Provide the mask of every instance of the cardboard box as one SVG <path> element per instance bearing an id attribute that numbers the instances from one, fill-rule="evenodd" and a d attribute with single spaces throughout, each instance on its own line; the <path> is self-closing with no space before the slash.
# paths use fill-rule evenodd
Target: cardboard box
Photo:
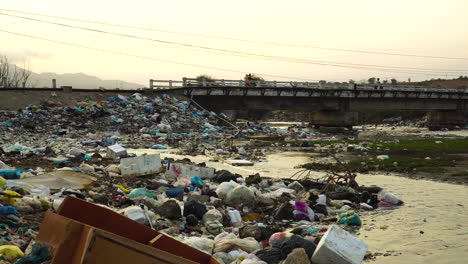
<path id="1" fill-rule="evenodd" d="M 67 196 L 58 210 L 58 214 L 47 212 L 36 241 L 49 244 L 54 248 L 53 257 L 51 264 L 111 263 L 116 264 L 132 263 L 155 264 L 219 264 L 213 257 L 161 233 L 147 227 L 106 208 L 69 196 Z"/>

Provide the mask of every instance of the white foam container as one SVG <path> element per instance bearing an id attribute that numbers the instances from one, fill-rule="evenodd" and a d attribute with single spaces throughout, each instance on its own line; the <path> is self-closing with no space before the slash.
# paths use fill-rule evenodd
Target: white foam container
<path id="1" fill-rule="evenodd" d="M 328 231 L 324 235 L 320 241 L 311 259 L 313 264 L 357 264 L 361 263 L 367 251 L 368 247 L 363 241 L 336 225 L 332 225 Z"/>

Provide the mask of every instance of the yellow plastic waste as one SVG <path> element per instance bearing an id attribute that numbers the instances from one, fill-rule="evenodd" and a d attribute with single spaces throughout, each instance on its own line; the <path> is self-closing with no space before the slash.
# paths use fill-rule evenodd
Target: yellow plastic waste
<path id="1" fill-rule="evenodd" d="M 131 192 L 123 186 L 122 183 L 119 183 L 118 186 L 119 189 L 126 193 L 127 193 Z"/>
<path id="2" fill-rule="evenodd" d="M 46 210 L 51 208 L 51 205 L 49 201 L 45 199 L 41 199 L 40 201 L 42 209 Z"/>
<path id="3" fill-rule="evenodd" d="M 4 246 L 0 246 L 0 256 L 11 262 L 19 258 L 24 257 L 24 254 L 18 246 L 10 245 L 2 245 Z"/>
<path id="4" fill-rule="evenodd" d="M 8 190 L 3 192 L 5 194 L 1 196 L 0 195 L 3 204 L 6 205 L 14 205 L 16 202 L 17 198 L 21 198 L 21 196 L 19 193 L 12 191 Z"/>
<path id="5" fill-rule="evenodd" d="M 4 178 L 0 176 L 0 188 L 2 189 L 6 189 L 6 182 L 7 184 L 6 179 L 4 179 Z"/>

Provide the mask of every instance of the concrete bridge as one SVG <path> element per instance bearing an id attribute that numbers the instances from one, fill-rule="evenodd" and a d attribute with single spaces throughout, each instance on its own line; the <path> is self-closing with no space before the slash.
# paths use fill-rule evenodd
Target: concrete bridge
<path id="1" fill-rule="evenodd" d="M 462 88 L 444 88 L 390 85 L 357 85 L 345 83 L 326 84 L 322 83 L 297 82 L 255 81 L 229 80 L 201 80 L 185 78 L 181 81 L 168 81 L 150 80 L 150 89 L 163 90 L 179 90 L 205 108 L 235 116 L 238 111 L 248 110 L 269 111 L 275 110 L 306 111 L 311 112 L 311 123 L 320 126 L 351 126 L 357 124 L 359 113 L 375 111 L 423 111 L 428 112 L 429 123 L 434 128 L 458 126 L 465 126 L 465 115 L 468 111 L 468 89 Z"/>

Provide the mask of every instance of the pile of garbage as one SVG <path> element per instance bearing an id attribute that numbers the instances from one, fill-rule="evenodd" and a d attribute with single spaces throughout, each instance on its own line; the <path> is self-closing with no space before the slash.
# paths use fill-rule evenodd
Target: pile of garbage
<path id="1" fill-rule="evenodd" d="M 398 127 L 403 126 L 422 127 L 426 127 L 427 125 L 427 121 L 424 119 L 423 118 L 419 119 L 415 119 L 405 120 L 400 116 L 396 117 L 394 117 L 383 119 L 382 122 L 384 126 Z"/>
<path id="2" fill-rule="evenodd" d="M 178 160 L 160 158 L 159 154 L 137 156 L 128 154 L 126 149 L 115 147 L 108 148 L 108 155 L 116 158 L 107 167 L 82 163 L 79 172 L 94 178 L 85 184 L 69 182 L 68 189 L 57 186 L 37 184 L 27 181 L 41 176 L 18 179 L 16 170 L 0 168 L 0 214 L 2 218 L 2 236 L 0 242 L 0 256 L 8 263 L 40 263 L 60 256 L 65 243 L 49 245 L 46 241 L 57 241 L 48 237 L 52 233 L 48 225 L 53 226 L 51 212 L 57 212 L 56 217 L 63 217 L 67 208 L 67 197 L 72 196 L 91 204 L 98 204 L 100 209 L 114 212 L 160 233 L 151 244 L 158 248 L 159 244 L 154 242 L 163 235 L 189 246 L 197 252 L 201 251 L 218 263 L 233 263 L 252 264 L 275 263 L 360 263 L 366 255 L 367 245 L 353 234 L 362 224 L 359 212 L 385 207 L 391 207 L 404 204 L 399 198 L 386 190 L 375 186 L 354 188 L 338 184 L 334 185 L 308 180 L 295 181 L 290 179 L 266 178 L 257 174 L 245 177 L 223 170 L 217 171 L 202 164 L 195 164 L 188 159 Z M 110 218 L 104 221 L 96 221 L 87 225 L 110 225 L 118 220 Z M 137 234 L 116 234 L 136 241 Z M 76 214 L 85 219 L 93 218 L 84 211 Z M 71 170 L 61 171 L 68 177 L 76 171 Z M 96 230 L 103 229 L 112 233 L 112 227 L 100 227 Z M 56 175 L 55 182 L 64 180 L 64 176 Z M 27 262 L 25 258 L 40 260 Z"/>
<path id="3" fill-rule="evenodd" d="M 220 139 L 225 137 L 223 129 L 216 123 L 223 119 L 215 113 L 199 110 L 192 106 L 186 101 L 180 101 L 175 97 L 164 95 L 154 98 L 147 98 L 137 93 L 129 97 L 119 95 L 100 102 L 92 101 L 79 102 L 73 107 L 49 101 L 41 105 L 30 105 L 16 112 L 0 112 L 0 130 L 4 138 L 12 139 L 17 143 L 29 146 L 38 144 L 44 147 L 49 143 L 58 144 L 69 150 L 71 145 L 79 148 L 82 144 L 86 146 L 104 146 L 120 139 L 140 147 L 151 147 L 146 144 L 158 142 L 162 144 L 176 145 L 178 142 L 197 139 L 202 140 Z M 232 136 L 232 131 L 225 131 Z M 67 142 L 70 137 L 75 140 Z"/>
<path id="4" fill-rule="evenodd" d="M 305 139 L 316 137 L 318 133 L 302 125 L 284 129 L 274 128 L 258 123 L 246 122 L 239 125 L 233 124 L 223 116 L 196 107 L 192 104 L 167 95 L 151 98 L 136 94 L 128 97 L 119 95 L 100 102 L 88 101 L 69 106 L 49 101 L 41 105 L 32 105 L 15 112 L 0 112 L 0 257 L 4 263 L 62 263 L 71 259 L 97 259 L 104 256 L 109 263 L 128 263 L 123 256 L 152 256 L 168 263 L 233 263 L 252 264 L 275 263 L 360 263 L 366 255 L 367 245 L 354 235 L 362 224 L 361 211 L 398 206 L 403 203 L 397 196 L 378 187 L 367 187 L 305 179 L 299 180 L 261 177 L 257 174 L 246 177 L 194 163 L 188 158 L 180 160 L 162 159 L 159 154 L 137 155 L 131 149 L 157 149 L 178 148 L 189 154 L 204 154 L 233 165 L 252 165 L 252 161 L 264 161 L 266 150 L 243 144 L 234 147 L 231 141 Z M 92 248 L 114 248 L 113 252 L 94 255 Z M 335 145 L 341 149 L 364 149 L 369 146 L 361 145 Z M 111 246 L 102 241 L 116 241 Z M 114 252 L 130 252 L 120 255 Z"/>
<path id="5" fill-rule="evenodd" d="M 189 101 L 184 101 L 168 95 L 163 95 L 152 98 L 136 93 L 131 96 L 120 96 L 110 97 L 104 101 L 87 101 L 79 102 L 73 106 L 65 105 L 59 102 L 47 101 L 40 105 L 30 105 L 17 111 L 0 111 L 0 153 L 17 153 L 28 156 L 46 152 L 60 154 L 98 153 L 104 148 L 117 143 L 128 148 L 142 148 L 165 149 L 174 147 L 183 149 L 187 154 L 201 154 L 225 152 L 237 154 L 237 149 L 230 149 L 233 139 L 249 141 L 252 136 L 262 136 L 276 140 L 283 140 L 289 138 L 299 138 L 304 139 L 313 137 L 315 132 L 307 128 L 287 129 L 274 128 L 266 125 L 247 122 L 237 125 L 230 122 L 225 115 L 212 112 L 202 109 Z M 246 153 L 241 150 L 241 155 L 248 157 L 259 158 L 255 153 Z"/>

